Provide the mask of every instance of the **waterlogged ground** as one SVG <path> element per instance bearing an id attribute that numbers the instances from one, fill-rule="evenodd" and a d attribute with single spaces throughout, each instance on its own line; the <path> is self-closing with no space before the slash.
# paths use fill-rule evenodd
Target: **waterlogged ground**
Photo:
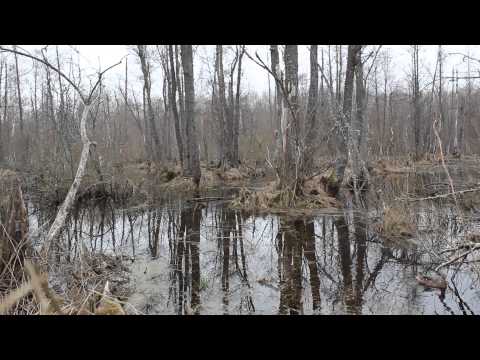
<path id="1" fill-rule="evenodd" d="M 449 256 L 441 252 L 480 225 L 480 216 L 477 212 L 475 198 L 459 198 L 461 210 L 449 200 L 405 202 L 404 197 L 426 197 L 448 192 L 448 181 L 439 169 L 418 174 L 376 179 L 366 200 L 366 210 L 358 212 L 340 211 L 335 214 L 319 214 L 299 219 L 273 215 L 254 215 L 230 209 L 227 200 L 232 194 L 228 191 L 197 195 L 197 200 L 175 198 L 174 194 L 155 206 L 125 209 L 108 201 L 93 202 L 76 209 L 63 236 L 63 247 L 70 248 L 73 258 L 77 255 L 80 241 L 89 251 L 128 255 L 131 260 L 125 261 L 131 270 L 130 280 L 133 292 L 129 299 L 137 313 L 150 314 L 445 314 L 480 314 L 480 285 L 475 257 L 469 257 L 469 263 L 459 267 L 454 266 L 444 270 L 449 286 L 443 298 L 438 290 L 429 290 L 417 284 L 416 275 L 427 273 Z M 418 231 L 414 238 L 389 241 L 378 236 L 374 229 L 385 206 L 402 206 L 416 223 Z M 451 167 L 452 177 L 465 188 L 478 176 L 472 169 Z M 52 218 L 53 213 L 31 205 L 31 227 L 41 225 Z"/>

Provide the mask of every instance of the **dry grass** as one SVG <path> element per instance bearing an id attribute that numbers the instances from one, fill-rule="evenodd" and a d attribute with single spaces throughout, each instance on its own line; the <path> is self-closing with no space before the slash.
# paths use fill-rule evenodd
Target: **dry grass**
<path id="1" fill-rule="evenodd" d="M 167 183 L 163 184 L 160 185 L 158 189 L 161 191 L 178 192 L 189 192 L 193 191 L 197 189 L 197 187 L 193 180 L 190 178 L 182 177 L 178 177 Z"/>
<path id="2" fill-rule="evenodd" d="M 117 258 L 110 257 L 103 255 L 98 255 L 87 260 L 84 257 L 83 262 L 70 267 L 62 267 L 62 276 L 67 279 L 65 291 L 60 295 L 49 286 L 47 272 L 41 273 L 35 265 L 29 260 L 25 261 L 23 281 L 19 286 L 5 294 L 0 300 L 0 314 L 29 314 L 52 315 L 121 315 L 126 314 L 121 304 L 127 304 L 118 299 L 127 297 L 130 291 L 123 288 L 123 295 L 118 283 L 118 278 L 124 276 L 126 271 Z M 114 295 L 110 289 L 111 281 L 116 282 Z M 28 274 L 28 279 L 24 276 Z"/>
<path id="3" fill-rule="evenodd" d="M 406 210 L 399 207 L 392 206 L 385 209 L 383 217 L 382 222 L 377 230 L 382 237 L 389 239 L 401 239 L 406 238 L 413 237 L 416 231 L 415 225 L 411 218 L 408 216 L 408 212 Z"/>
<path id="4" fill-rule="evenodd" d="M 152 162 L 142 162 L 139 163 L 123 165 L 121 175 L 117 177 L 126 179 L 131 183 L 133 187 L 144 193 L 155 193 L 159 191 L 172 191 L 189 192 L 197 190 L 194 183 L 189 179 L 183 176 L 181 166 L 177 164 L 169 164 L 160 166 Z M 227 183 L 233 183 L 237 184 L 251 178 L 251 170 L 246 167 L 232 168 L 224 172 L 220 169 L 216 168 L 211 168 L 202 163 L 201 168 L 201 178 L 199 186 L 199 190 L 204 190 Z"/>
<path id="5" fill-rule="evenodd" d="M 260 190 L 251 190 L 243 187 L 236 198 L 232 201 L 231 205 L 236 208 L 241 208 L 247 210 L 264 210 L 272 208 L 286 208 L 292 199 L 292 195 L 290 191 L 278 190 L 276 182 L 272 182 Z"/>
<path id="6" fill-rule="evenodd" d="M 270 210 L 290 208 L 299 209 L 312 209 L 335 208 L 340 206 L 335 198 L 328 195 L 325 190 L 325 184 L 323 176 L 319 175 L 304 182 L 302 189 L 303 195 L 295 195 L 293 191 L 289 189 L 279 189 L 277 181 L 269 182 L 264 188 L 257 190 L 251 190 L 246 188 L 242 188 L 237 196 L 231 203 L 232 207 L 250 211 L 261 210 Z"/>
<path id="7" fill-rule="evenodd" d="M 240 181 L 245 179 L 249 176 L 248 175 L 243 173 L 237 168 L 231 168 L 224 172 L 218 172 L 218 176 L 224 181 Z"/>
<path id="8" fill-rule="evenodd" d="M 380 159 L 377 163 L 372 170 L 373 174 L 378 175 L 401 174 L 409 173 L 414 171 L 413 167 L 406 165 L 409 163 L 401 160 L 392 160 Z"/>

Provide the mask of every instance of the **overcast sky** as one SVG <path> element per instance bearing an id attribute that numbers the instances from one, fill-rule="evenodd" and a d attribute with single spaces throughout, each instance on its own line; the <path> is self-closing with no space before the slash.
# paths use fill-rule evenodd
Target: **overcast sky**
<path id="1" fill-rule="evenodd" d="M 63 45 L 59 47 L 64 52 L 71 53 L 79 59 L 82 68 L 85 72 L 94 74 L 99 67 L 103 69 L 117 62 L 123 58 L 128 57 L 129 79 L 130 84 L 135 85 L 140 91 L 142 78 L 138 61 L 133 54 L 132 46 L 120 45 L 76 45 L 71 47 Z M 255 91 L 260 94 L 268 89 L 268 78 L 266 72 L 245 56 L 244 64 L 243 91 Z M 197 47 L 194 63 L 196 83 L 196 88 L 200 92 L 207 87 L 205 79 L 209 79 L 207 64 L 213 68 L 213 58 L 215 46 L 202 45 Z M 394 82 L 402 80 L 406 78 L 411 63 L 408 45 L 383 45 L 384 48 L 388 48 L 392 57 L 391 68 Z M 426 78 L 430 77 L 429 72 L 433 74 L 438 49 L 438 45 L 422 45 L 421 50 L 421 62 L 423 66 L 421 70 Z M 480 58 L 480 46 L 454 45 L 443 45 L 444 53 L 460 52 L 465 53 L 470 52 L 471 56 Z M 109 72 L 105 82 L 111 86 L 116 86 L 124 80 L 125 67 L 122 65 Z M 299 72 L 308 74 L 309 60 L 308 45 L 299 45 Z M 269 63 L 269 45 L 248 45 L 247 50 L 252 56 L 257 51 L 264 61 Z M 447 57 L 445 68 L 446 72 L 451 71 L 452 66 L 456 66 L 461 72 L 466 67 L 461 56 L 452 56 Z M 161 95 L 162 76 L 160 71 L 154 71 L 152 78 L 153 94 Z M 41 46 L 26 45 L 22 47 L 30 51 L 41 48 Z M 479 68 L 474 63 L 472 69 Z M 73 48 L 77 49 L 78 53 L 73 52 Z M 320 49 L 327 46 L 320 45 Z M 211 61 L 204 61 L 205 57 Z M 54 52 L 53 46 L 50 51 Z"/>

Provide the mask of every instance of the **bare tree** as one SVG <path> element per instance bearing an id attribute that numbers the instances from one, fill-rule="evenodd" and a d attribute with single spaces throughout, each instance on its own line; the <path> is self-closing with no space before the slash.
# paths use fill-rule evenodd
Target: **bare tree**
<path id="1" fill-rule="evenodd" d="M 349 160 L 351 160 L 352 152 L 350 148 L 353 145 L 351 140 L 351 127 L 352 101 L 354 84 L 355 66 L 357 59 L 358 45 L 349 45 L 348 49 L 346 71 L 344 86 L 343 103 L 342 113 L 338 115 L 337 126 L 338 126 L 337 133 L 336 166 L 338 182 L 343 184 L 345 169 Z"/>
<path id="2" fill-rule="evenodd" d="M 147 107 L 145 116 L 148 120 L 148 122 L 150 133 L 148 136 L 151 136 L 154 142 L 155 148 L 156 149 L 152 149 L 153 155 L 154 160 L 158 161 L 161 159 L 160 148 L 160 141 L 155 121 L 155 115 L 152 103 L 151 90 L 151 80 L 150 65 L 147 58 L 147 49 L 146 45 L 137 45 L 138 54 L 141 64 L 142 74 L 143 72 L 144 85 L 143 89 L 144 93 L 144 98 L 146 102 Z"/>
<path id="3" fill-rule="evenodd" d="M 233 144 L 232 142 L 233 150 L 232 159 L 235 166 L 236 166 L 240 163 L 239 150 L 239 139 L 240 113 L 241 108 L 240 105 L 241 89 L 242 67 L 242 61 L 245 51 L 245 45 L 240 45 L 236 47 L 236 55 L 238 58 L 237 72 L 236 91 L 234 110 L 233 129 Z"/>
<path id="4" fill-rule="evenodd" d="M 194 119 L 195 101 L 194 83 L 193 60 L 193 54 L 192 45 L 181 45 L 181 55 L 184 78 L 185 100 L 185 128 L 187 144 L 187 150 L 185 158 L 187 166 L 184 172 L 185 175 L 192 177 L 194 182 L 198 185 L 200 181 L 201 175 L 199 156 L 199 147 L 197 138 L 195 118 Z"/>
<path id="5" fill-rule="evenodd" d="M 362 48 L 360 47 L 357 56 L 355 73 L 356 79 L 356 119 L 358 130 L 358 145 L 361 165 L 362 176 L 366 176 L 366 167 L 368 147 L 369 121 L 369 117 L 366 113 L 366 93 L 362 57 Z"/>
<path id="6" fill-rule="evenodd" d="M 216 70 L 218 82 L 219 110 L 221 126 L 220 126 L 222 135 L 221 158 L 222 166 L 224 170 L 228 169 L 233 166 L 232 161 L 232 151 L 233 129 L 232 117 L 229 114 L 229 109 L 226 98 L 225 92 L 225 88 L 223 56 L 223 45 L 216 45 Z"/>
<path id="7" fill-rule="evenodd" d="M 168 74 L 169 90 L 169 101 L 172 111 L 174 118 L 175 133 L 176 137 L 179 156 L 180 162 L 183 168 L 184 147 L 183 142 L 183 136 L 181 130 L 179 113 L 178 112 L 176 100 L 177 86 L 177 78 L 175 68 L 174 56 L 173 45 L 168 45 L 168 50 L 169 64 L 170 66 Z"/>
<path id="8" fill-rule="evenodd" d="M 315 143 L 318 139 L 317 130 L 317 115 L 319 90 L 318 87 L 318 45 L 311 45 L 310 50 L 310 83 L 307 108 L 307 112 L 306 129 L 307 127 L 306 142 L 305 159 L 304 163 L 305 171 L 311 171 L 313 167 L 313 156 L 316 148 Z"/>
<path id="9" fill-rule="evenodd" d="M 415 152 L 415 157 L 418 161 L 422 155 L 422 147 L 420 142 L 421 136 L 420 111 L 420 100 L 419 75 L 419 45 L 412 45 L 412 92 L 413 114 L 412 118 L 413 120 Z"/>
<path id="10" fill-rule="evenodd" d="M 22 147 L 25 147 L 24 124 L 24 115 L 21 90 L 19 70 L 18 63 L 17 53 L 14 53 L 16 79 L 17 95 L 19 114 L 19 127 L 20 131 L 19 144 L 20 145 L 17 150 L 20 152 L 20 162 L 22 165 L 25 164 L 27 154 L 26 151 L 22 151 Z"/>
<path id="11" fill-rule="evenodd" d="M 299 171 L 299 167 L 304 158 L 300 148 L 300 127 L 298 115 L 298 110 L 299 106 L 298 101 L 298 45 L 286 45 L 284 54 L 285 70 L 285 86 L 286 92 L 284 95 L 284 106 L 290 110 L 285 113 L 286 125 L 284 129 L 284 161 L 282 170 L 281 187 L 291 189 L 296 192 L 300 190 L 297 186 L 297 182 L 300 177 Z"/>
<path id="12" fill-rule="evenodd" d="M 81 155 L 76 174 L 72 184 L 63 202 L 58 211 L 54 221 L 51 226 L 44 242 L 42 249 L 42 255 L 47 258 L 50 247 L 59 234 L 63 227 L 66 219 L 74 203 L 77 192 L 80 186 L 85 173 L 86 166 L 92 146 L 93 147 L 97 145 L 89 139 L 87 132 L 87 127 L 86 123 L 89 111 L 93 101 L 95 92 L 104 74 L 109 70 L 122 62 L 109 67 L 105 70 L 98 73 L 98 80 L 91 88 L 88 94 L 84 94 L 82 90 L 68 77 L 60 70 L 46 60 L 15 49 L 11 49 L 0 46 L 0 51 L 7 52 L 26 57 L 42 63 L 62 76 L 78 93 L 84 106 L 80 123 L 81 135 L 83 146 Z"/>
<path id="13" fill-rule="evenodd" d="M 275 123 L 276 129 L 281 130 L 280 120 L 281 116 L 282 100 L 282 95 L 279 82 L 275 80 L 275 108 L 274 113 Z M 277 79 L 281 81 L 282 77 L 280 70 L 279 57 L 278 45 L 270 45 L 271 63 L 271 70 Z"/>

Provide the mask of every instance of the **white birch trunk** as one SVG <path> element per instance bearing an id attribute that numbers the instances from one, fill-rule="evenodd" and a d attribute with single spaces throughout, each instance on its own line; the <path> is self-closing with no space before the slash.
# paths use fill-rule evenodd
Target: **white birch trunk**
<path id="1" fill-rule="evenodd" d="M 81 138 L 83 145 L 81 156 L 77 170 L 77 173 L 65 199 L 57 213 L 56 217 L 48 233 L 42 248 L 42 254 L 46 260 L 49 250 L 53 241 L 57 238 L 64 225 L 71 208 L 75 201 L 75 198 L 86 170 L 86 165 L 89 158 L 90 149 L 93 144 L 88 137 L 86 124 L 90 108 L 90 104 L 84 106 L 80 124 Z"/>

